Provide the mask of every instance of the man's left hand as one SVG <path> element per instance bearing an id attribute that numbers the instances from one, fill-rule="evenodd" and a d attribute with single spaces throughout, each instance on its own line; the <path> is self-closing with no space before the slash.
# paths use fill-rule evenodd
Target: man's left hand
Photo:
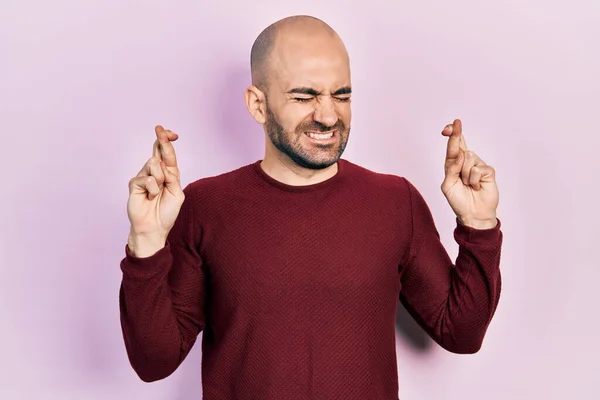
<path id="1" fill-rule="evenodd" d="M 472 151 L 467 149 L 466 143 L 462 133 L 462 122 L 457 118 L 453 123 L 446 126 L 441 134 L 448 137 L 447 151 L 445 163 L 445 177 L 441 189 L 461 224 L 477 229 L 489 229 L 497 226 L 496 212 L 499 201 L 499 193 L 495 178 L 495 171 L 493 167 L 487 164 Z"/>

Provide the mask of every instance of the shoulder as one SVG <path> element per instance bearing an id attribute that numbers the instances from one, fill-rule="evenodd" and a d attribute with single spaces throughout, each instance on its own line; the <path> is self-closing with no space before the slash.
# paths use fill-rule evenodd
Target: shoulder
<path id="1" fill-rule="evenodd" d="M 222 196 L 243 189 L 244 185 L 248 184 L 249 178 L 253 173 L 254 164 L 248 164 L 233 170 L 221 173 L 216 175 L 199 178 L 186 185 L 184 189 L 186 196 L 199 197 L 210 197 L 215 195 Z"/>
<path id="2" fill-rule="evenodd" d="M 428 207 L 423 195 L 417 188 L 410 179 L 403 175 L 388 173 L 378 172 L 345 160 L 343 160 L 345 170 L 348 182 L 361 192 L 377 201 L 380 204 L 386 200 L 391 201 L 393 205 L 404 208 L 407 207 L 411 209 L 418 208 Z"/>
<path id="3" fill-rule="evenodd" d="M 401 193 L 409 194 L 409 192 L 416 189 L 409 179 L 403 175 L 389 173 L 379 172 L 357 164 L 344 159 L 340 160 L 342 164 L 346 175 L 349 181 L 355 184 L 360 185 L 365 188 L 376 190 L 392 191 L 396 194 Z"/>

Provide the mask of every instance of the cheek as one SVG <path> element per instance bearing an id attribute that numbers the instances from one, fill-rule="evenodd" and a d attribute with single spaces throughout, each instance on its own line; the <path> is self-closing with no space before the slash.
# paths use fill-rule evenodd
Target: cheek
<path id="1" fill-rule="evenodd" d="M 290 106 L 290 109 L 286 110 L 280 121 L 282 126 L 287 132 L 291 132 L 302 133 L 303 130 L 313 122 L 312 113 L 308 107 L 294 107 L 293 110 Z"/>
<path id="2" fill-rule="evenodd" d="M 298 123 L 298 120 L 294 118 L 293 114 L 289 110 L 285 109 L 286 108 L 277 110 L 273 109 L 269 109 L 269 118 L 271 125 L 276 126 L 283 130 L 285 132 L 294 132 L 295 129 Z"/>
<path id="3" fill-rule="evenodd" d="M 345 104 L 341 104 L 338 108 L 338 112 L 339 118 L 346 122 L 346 123 L 350 121 L 352 113 L 350 103 L 343 103 Z"/>

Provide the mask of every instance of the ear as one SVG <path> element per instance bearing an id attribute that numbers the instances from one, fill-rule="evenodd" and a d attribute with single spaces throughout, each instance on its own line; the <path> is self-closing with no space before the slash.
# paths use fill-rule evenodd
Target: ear
<path id="1" fill-rule="evenodd" d="M 263 92 L 255 86 L 249 86 L 244 93 L 245 101 L 247 108 L 249 112 L 256 121 L 260 124 L 264 124 L 266 120 L 266 98 L 264 92 Z"/>

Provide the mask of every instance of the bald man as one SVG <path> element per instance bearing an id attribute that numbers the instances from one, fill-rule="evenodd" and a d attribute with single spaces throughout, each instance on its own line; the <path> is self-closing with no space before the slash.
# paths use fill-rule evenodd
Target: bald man
<path id="1" fill-rule="evenodd" d="M 199 179 L 182 188 L 173 142 L 178 135 L 157 125 L 154 154 L 130 183 L 127 209 L 131 227 L 121 266 L 120 314 L 126 350 L 133 369 L 146 383 L 166 378 L 180 366 L 202 331 L 202 383 L 204 399 L 311 400 L 398 399 L 395 318 L 399 301 L 438 345 L 452 353 L 469 354 L 478 352 L 498 304 L 501 286 L 500 261 L 502 234 L 496 212 L 499 197 L 493 169 L 466 147 L 460 119 L 446 126 L 441 134 L 448 137 L 441 189 L 455 215 L 458 255 L 454 264 L 442 244 L 431 213 L 423 197 L 406 177 L 374 172 L 341 158 L 349 137 L 351 120 L 351 78 L 348 54 L 340 37 L 324 22 L 309 16 L 294 16 L 274 23 L 260 34 L 251 50 L 252 85 L 244 92 L 247 110 L 265 130 L 265 158 L 223 174 Z"/>

